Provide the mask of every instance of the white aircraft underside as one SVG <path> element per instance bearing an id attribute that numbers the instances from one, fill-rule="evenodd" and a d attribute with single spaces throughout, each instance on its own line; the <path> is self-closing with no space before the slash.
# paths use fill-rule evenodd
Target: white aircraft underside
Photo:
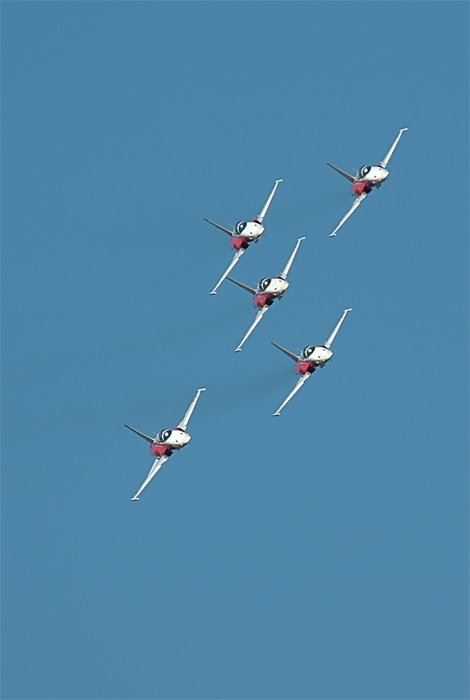
<path id="1" fill-rule="evenodd" d="M 326 163 L 331 167 L 352 183 L 352 193 L 357 197 L 348 212 L 343 217 L 333 231 L 329 236 L 332 237 L 336 236 L 337 232 L 367 197 L 374 187 L 378 188 L 385 182 L 389 175 L 387 167 L 388 163 L 394 152 L 403 133 L 408 128 L 402 128 L 383 160 L 378 165 L 372 166 L 363 166 L 358 173 L 354 176 L 330 163 Z"/>
<path id="2" fill-rule="evenodd" d="M 273 416 L 279 416 L 282 410 L 302 387 L 309 378 L 318 367 L 324 367 L 327 362 L 332 358 L 333 352 L 330 348 L 343 323 L 346 316 L 352 309 L 348 308 L 343 311 L 343 314 L 325 343 L 319 346 L 308 346 L 298 355 L 273 342 L 271 343 L 296 362 L 296 369 L 301 375 L 293 389 L 275 412 Z"/>
<path id="3" fill-rule="evenodd" d="M 265 229 L 263 222 L 278 186 L 282 179 L 276 180 L 273 188 L 258 216 L 253 221 L 241 221 L 231 228 L 225 227 L 206 218 L 204 220 L 212 225 L 228 234 L 232 238 L 231 243 L 236 251 L 231 262 L 215 286 L 210 293 L 212 295 L 216 294 L 219 287 L 228 276 L 250 244 L 259 240 L 264 233 Z"/>
<path id="4" fill-rule="evenodd" d="M 253 322 L 235 350 L 235 352 L 241 351 L 242 347 L 266 313 L 275 300 L 282 298 L 289 287 L 287 276 L 291 268 L 301 243 L 306 237 L 301 237 L 297 241 L 293 251 L 281 273 L 278 277 L 270 278 L 263 278 L 259 283 L 257 287 L 253 288 L 232 278 L 228 277 L 229 280 L 253 295 L 254 299 L 254 303 L 259 309 Z"/>
<path id="5" fill-rule="evenodd" d="M 182 420 L 176 428 L 160 431 L 155 438 L 153 438 L 127 425 L 125 426 L 138 435 L 150 443 L 150 452 L 157 456 L 151 467 L 144 481 L 136 493 L 131 500 L 138 501 L 141 493 L 151 481 L 171 455 L 173 451 L 181 449 L 191 441 L 191 437 L 186 429 L 201 394 L 206 388 L 200 388 L 197 391 Z"/>

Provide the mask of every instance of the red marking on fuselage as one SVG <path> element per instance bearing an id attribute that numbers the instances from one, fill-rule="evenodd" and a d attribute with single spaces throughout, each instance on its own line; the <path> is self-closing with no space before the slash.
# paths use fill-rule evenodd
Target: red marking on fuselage
<path id="1" fill-rule="evenodd" d="M 261 308 L 266 305 L 267 301 L 271 298 L 271 294 L 256 294 L 253 299 L 253 301 L 254 305 L 260 308 Z"/>
<path id="2" fill-rule="evenodd" d="M 169 452 L 171 452 L 172 448 L 168 445 L 162 445 L 154 443 L 150 446 L 150 453 L 158 457 L 164 456 L 165 455 Z"/>
<path id="3" fill-rule="evenodd" d="M 312 373 L 315 371 L 316 367 L 314 363 L 305 361 L 298 361 L 296 364 L 296 372 L 302 375 L 304 375 L 308 373 Z"/>
<path id="4" fill-rule="evenodd" d="M 373 186 L 373 183 L 360 181 L 355 181 L 352 185 L 352 193 L 358 196 L 363 195 L 366 190 L 370 191 Z"/>
<path id="5" fill-rule="evenodd" d="M 244 248 L 248 247 L 248 242 L 246 238 L 240 237 L 232 237 L 230 243 L 232 247 L 233 248 L 237 251 L 238 251 L 242 248 Z"/>

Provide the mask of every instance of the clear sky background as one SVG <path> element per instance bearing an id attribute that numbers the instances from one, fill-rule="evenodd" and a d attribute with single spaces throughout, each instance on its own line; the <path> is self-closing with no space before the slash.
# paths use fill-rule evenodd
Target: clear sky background
<path id="1" fill-rule="evenodd" d="M 468 290 L 468 2 L 3 2 L 2 13 L 3 239 L 3 697 L 45 699 L 244 698 L 448 699 L 468 697 Z M 291 290 L 270 311 L 240 354 L 232 353 L 255 314 L 248 294 L 227 282 L 213 298 L 208 293 L 232 257 L 227 237 L 203 221 L 204 216 L 228 225 L 256 216 L 276 178 L 284 178 L 267 216 L 265 237 L 242 258 L 234 276 L 250 285 L 280 272 L 298 236 L 306 236 L 290 274 Z M 193 442 L 169 461 L 135 504 L 130 501 L 152 463 L 146 444 L 122 426 L 126 422 L 148 433 L 178 424 L 198 386 L 207 386 L 190 424 Z M 409 127 L 391 161 L 389 181 L 363 204 L 334 240 L 327 236 L 352 202 L 348 183 L 324 164 L 328 160 L 350 171 L 383 158 L 400 127 Z M 269 344 L 271 339 L 293 350 L 325 341 L 344 308 L 353 306 L 334 345 L 335 357 L 323 372 L 317 372 L 277 419 L 271 415 L 296 381 L 293 363 Z"/>

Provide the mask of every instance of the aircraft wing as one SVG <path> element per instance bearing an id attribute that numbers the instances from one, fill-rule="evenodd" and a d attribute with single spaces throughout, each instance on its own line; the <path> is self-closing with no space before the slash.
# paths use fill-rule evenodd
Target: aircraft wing
<path id="1" fill-rule="evenodd" d="M 213 289 L 210 293 L 212 295 L 216 294 L 217 290 L 228 275 L 235 266 L 245 251 L 245 248 L 240 248 L 235 254 L 230 264 L 221 277 Z"/>
<path id="2" fill-rule="evenodd" d="M 137 492 L 131 500 L 135 501 L 139 500 L 139 496 L 149 483 L 154 477 L 163 465 L 169 458 L 168 456 L 164 455 L 155 460 L 146 478 Z"/>
<path id="3" fill-rule="evenodd" d="M 325 347 L 329 349 L 337 334 L 348 312 L 352 311 L 352 308 L 348 308 L 344 310 L 342 315 L 339 321 L 336 325 L 330 336 L 324 344 L 324 348 Z"/>
<path id="4" fill-rule="evenodd" d="M 271 203 L 279 183 L 283 181 L 282 179 L 276 180 L 273 188 L 259 215 L 256 217 L 255 221 L 262 223 L 263 220 Z"/>
<path id="5" fill-rule="evenodd" d="M 281 405 L 273 415 L 275 416 L 279 416 L 282 410 L 286 405 L 301 388 L 311 375 L 312 374 L 308 373 L 300 377 L 298 381 L 294 388 L 287 397 Z"/>
<path id="6" fill-rule="evenodd" d="M 365 199 L 368 195 L 367 193 L 363 193 L 358 197 L 355 200 L 349 211 L 345 214 L 339 223 L 331 234 L 328 235 L 331 237 L 336 236 L 337 232 L 341 227 L 354 212 Z"/>
<path id="7" fill-rule="evenodd" d="M 393 154 L 394 150 L 395 150 L 402 135 L 408 128 L 403 128 L 399 131 L 398 135 L 395 140 L 390 149 L 382 161 L 378 164 L 384 168 L 387 168 L 388 163 Z"/>
<path id="8" fill-rule="evenodd" d="M 197 390 L 197 391 L 195 396 L 187 410 L 182 420 L 177 426 L 183 430 L 186 430 L 188 424 L 196 405 L 201 393 L 207 389 L 201 388 Z"/>
<path id="9" fill-rule="evenodd" d="M 297 241 L 296 245 L 283 270 L 280 275 L 281 278 L 285 280 L 286 279 L 291 267 L 297 253 L 300 245 L 303 240 L 305 240 L 305 237 L 300 237 Z"/>
<path id="10" fill-rule="evenodd" d="M 235 352 L 241 351 L 243 345 L 248 338 L 259 323 L 269 308 L 269 306 L 265 304 L 258 312 L 256 316 L 254 321 L 241 341 L 238 346 L 235 350 Z"/>

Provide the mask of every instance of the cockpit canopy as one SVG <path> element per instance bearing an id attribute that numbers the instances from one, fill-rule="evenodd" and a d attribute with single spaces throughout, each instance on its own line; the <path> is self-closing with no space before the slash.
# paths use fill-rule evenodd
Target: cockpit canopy
<path id="1" fill-rule="evenodd" d="M 259 283 L 258 287 L 260 291 L 264 291 L 267 289 L 271 282 L 272 281 L 271 278 L 263 278 Z"/>
<path id="2" fill-rule="evenodd" d="M 241 234 L 243 232 L 247 225 L 247 222 L 245 221 L 241 221 L 236 224 L 235 230 L 237 234 Z"/>
<path id="3" fill-rule="evenodd" d="M 157 438 L 158 442 L 163 443 L 167 441 L 165 440 L 168 440 L 172 433 L 172 429 L 166 429 L 157 434 Z"/>
<path id="4" fill-rule="evenodd" d="M 302 357 L 304 358 L 308 358 L 313 354 L 315 350 L 315 346 L 308 346 L 302 350 Z"/>
<path id="5" fill-rule="evenodd" d="M 364 178 L 370 172 L 371 168 L 370 164 L 362 167 L 361 168 L 359 171 L 359 178 Z"/>

